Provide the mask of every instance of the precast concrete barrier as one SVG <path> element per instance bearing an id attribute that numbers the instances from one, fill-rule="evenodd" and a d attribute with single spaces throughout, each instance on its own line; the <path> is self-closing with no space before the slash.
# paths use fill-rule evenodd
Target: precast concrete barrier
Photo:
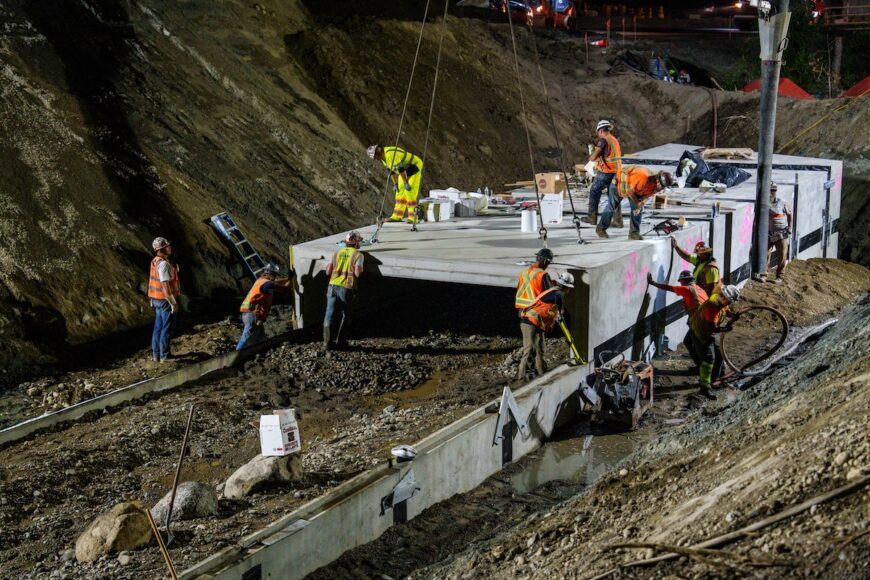
<path id="1" fill-rule="evenodd" d="M 418 454 L 413 461 L 402 463 L 385 463 L 353 478 L 264 528 L 191 567 L 179 576 L 182 580 L 203 579 L 289 579 L 300 578 L 332 562 L 348 550 L 375 540 L 391 526 L 413 518 L 429 507 L 453 496 L 474 489 L 509 463 L 536 449 L 551 436 L 555 429 L 576 416 L 578 383 L 593 371 L 591 365 L 579 366 L 563 365 L 513 393 L 520 418 L 508 416 L 502 422 L 498 399 L 414 444 Z"/>

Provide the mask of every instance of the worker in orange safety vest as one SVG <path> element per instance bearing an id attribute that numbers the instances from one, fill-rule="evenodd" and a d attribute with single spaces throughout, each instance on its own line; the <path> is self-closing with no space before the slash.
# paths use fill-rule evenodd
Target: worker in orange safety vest
<path id="1" fill-rule="evenodd" d="M 156 362 L 166 362 L 171 358 L 170 342 L 180 307 L 178 298 L 182 294 L 178 275 L 179 267 L 168 260 L 172 253 L 171 243 L 165 237 L 158 237 L 153 240 L 152 245 L 155 255 L 150 264 L 148 292 L 151 307 L 155 312 L 155 321 L 152 333 L 152 360 Z"/>
<path id="2" fill-rule="evenodd" d="M 264 326 L 267 319 L 276 293 L 286 293 L 292 290 L 291 282 L 289 278 L 278 279 L 279 267 L 272 263 L 267 263 L 260 272 L 259 276 L 246 296 L 240 307 L 244 326 L 242 334 L 235 350 L 241 350 L 248 346 L 252 346 L 262 341 L 266 338 Z"/>
<path id="3" fill-rule="evenodd" d="M 613 125 L 609 120 L 599 120 L 596 129 L 598 140 L 591 152 L 589 161 L 595 163 L 595 174 L 589 192 L 588 215 L 580 221 L 596 226 L 598 220 L 598 212 L 601 195 L 604 191 L 608 191 L 615 177 L 622 168 L 622 155 L 620 143 L 612 133 Z M 618 205 L 613 219 L 615 227 L 623 228 L 621 210 Z"/>
<path id="4" fill-rule="evenodd" d="M 563 311 L 565 294 L 574 288 L 574 279 L 570 273 L 560 273 L 557 277 L 555 285 L 539 293 L 530 305 L 522 310 L 521 317 L 521 328 L 523 343 L 517 377 L 518 380 L 525 380 L 528 367 L 533 356 L 536 371 L 539 377 L 547 371 L 544 359 L 544 336 L 546 332 L 550 331 Z"/>
<path id="5" fill-rule="evenodd" d="M 607 230 L 610 226 L 614 212 L 620 205 L 622 199 L 628 199 L 631 209 L 629 239 L 634 240 L 643 240 L 640 230 L 643 206 L 653 195 L 673 185 L 674 181 L 673 177 L 669 172 L 663 171 L 656 172 L 640 166 L 632 166 L 617 173 L 615 188 L 612 184 L 609 190 L 609 204 L 605 209 L 596 228 L 596 233 L 599 237 L 608 238 Z"/>

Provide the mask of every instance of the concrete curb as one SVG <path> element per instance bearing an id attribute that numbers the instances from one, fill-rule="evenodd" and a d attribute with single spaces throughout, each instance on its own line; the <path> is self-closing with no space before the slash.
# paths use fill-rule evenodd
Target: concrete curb
<path id="1" fill-rule="evenodd" d="M 480 408 L 414 444 L 419 453 L 413 462 L 391 465 L 383 464 L 359 475 L 183 572 L 179 579 L 300 578 L 333 561 L 346 551 L 375 540 L 395 523 L 410 520 L 429 507 L 454 495 L 472 490 L 506 465 L 539 447 L 557 427 L 569 421 L 576 413 L 576 396 L 578 383 L 593 370 L 591 366 L 573 367 L 563 365 L 513 394 L 529 428 L 526 433 L 519 432 L 514 421 L 509 422 L 502 443 L 495 443 L 499 412 L 492 412 L 493 403 Z M 410 474 L 418 488 L 409 499 L 384 510 L 383 503 Z"/>

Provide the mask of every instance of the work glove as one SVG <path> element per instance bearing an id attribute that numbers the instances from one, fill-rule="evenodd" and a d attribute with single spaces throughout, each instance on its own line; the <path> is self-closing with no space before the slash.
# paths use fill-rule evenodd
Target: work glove
<path id="1" fill-rule="evenodd" d="M 392 191 L 394 194 L 398 192 L 398 187 L 396 183 L 392 183 Z"/>
<path id="2" fill-rule="evenodd" d="M 404 184 L 404 189 L 407 191 L 411 191 L 411 187 L 409 183 L 410 182 L 405 181 Z"/>
<path id="3" fill-rule="evenodd" d="M 171 314 L 175 314 L 178 312 L 179 308 L 179 306 L 177 302 L 175 303 L 170 303 L 170 306 Z"/>
<path id="4" fill-rule="evenodd" d="M 676 248 L 677 246 L 677 241 L 675 237 L 674 236 L 670 236 L 670 239 L 672 248 Z"/>
<path id="5" fill-rule="evenodd" d="M 649 271 L 647 274 L 647 279 L 648 283 L 652 283 L 653 282 L 653 278 L 651 273 Z"/>

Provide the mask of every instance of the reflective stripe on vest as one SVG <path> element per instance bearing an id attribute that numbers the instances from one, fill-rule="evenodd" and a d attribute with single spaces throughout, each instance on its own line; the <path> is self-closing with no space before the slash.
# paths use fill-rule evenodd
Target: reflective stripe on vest
<path id="1" fill-rule="evenodd" d="M 241 305 L 240 312 L 247 313 L 256 313 L 260 319 L 265 320 L 267 317 L 271 307 L 273 298 L 273 294 L 265 294 L 261 292 L 262 286 L 270 280 L 264 277 L 260 277 L 254 284 Z"/>
<path id="2" fill-rule="evenodd" d="M 519 309 L 523 309 L 527 308 L 533 304 L 536 296 L 540 294 L 542 290 L 542 279 L 545 272 L 543 269 L 532 266 L 519 273 L 518 285 L 515 300 L 515 308 Z"/>
<path id="3" fill-rule="evenodd" d="M 655 193 L 656 183 L 651 179 L 655 174 L 651 171 L 643 167 L 632 167 L 628 169 L 620 171 L 617 175 L 617 193 L 620 198 L 627 198 L 633 195 L 640 198 L 646 197 Z M 643 185 L 638 189 L 632 182 L 638 179 L 643 179 Z"/>
<path id="4" fill-rule="evenodd" d="M 355 284 L 356 276 L 353 269 L 360 253 L 354 248 L 348 246 L 336 252 L 333 257 L 333 269 L 329 284 L 343 287 L 353 289 Z"/>
<path id="5" fill-rule="evenodd" d="M 158 268 L 159 263 L 166 259 L 156 255 L 152 260 L 150 265 L 148 295 L 149 298 L 157 300 L 166 300 L 167 297 L 159 277 Z M 179 296 L 181 293 L 177 270 L 175 266 L 170 263 L 171 278 L 167 283 L 171 296 Z"/>
<path id="6" fill-rule="evenodd" d="M 555 286 L 538 295 L 532 305 L 526 308 L 523 312 L 523 316 L 528 319 L 531 323 L 545 332 L 550 330 L 555 323 L 558 312 L 557 304 L 544 302 L 541 299 L 545 296 L 558 290 Z"/>
<path id="7" fill-rule="evenodd" d="M 622 170 L 621 155 L 621 148 L 617 139 L 611 133 L 606 133 L 604 139 L 607 143 L 608 151 L 606 157 L 603 155 L 596 160 L 596 170 L 605 173 L 618 173 Z"/>
<path id="8" fill-rule="evenodd" d="M 716 286 L 719 282 L 718 267 L 715 263 L 715 260 L 709 260 L 709 261 L 697 264 L 693 274 L 697 283 L 709 296 L 713 294 Z M 717 273 L 716 280 L 712 282 L 707 282 L 704 277 L 707 273 L 710 267 L 716 268 Z"/>

